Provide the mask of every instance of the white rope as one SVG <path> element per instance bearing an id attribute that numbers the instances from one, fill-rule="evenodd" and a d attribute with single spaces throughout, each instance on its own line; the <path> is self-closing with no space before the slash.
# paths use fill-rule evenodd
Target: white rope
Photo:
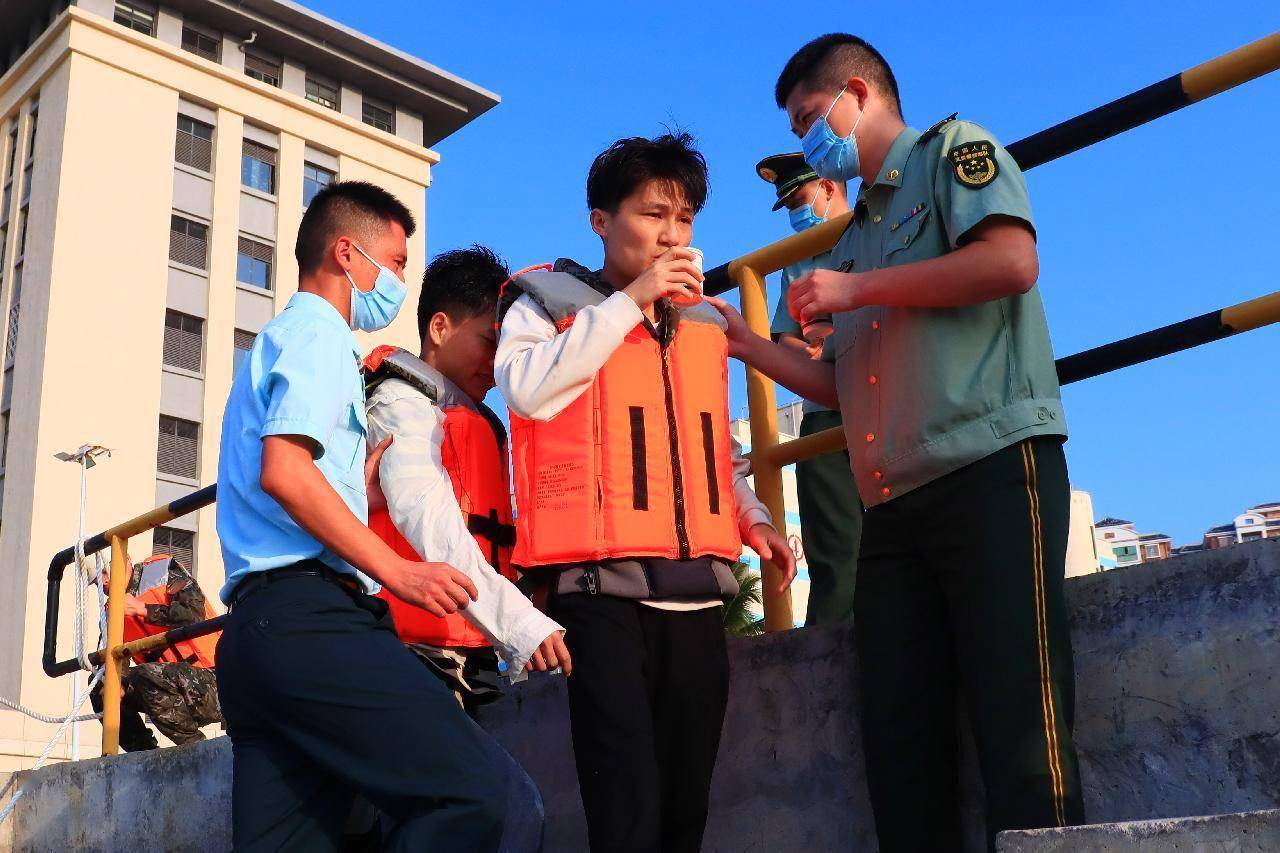
<path id="1" fill-rule="evenodd" d="M 0 704 L 41 722 L 59 725 L 31 769 L 42 767 L 72 723 L 101 719 L 102 713 L 78 714 L 81 708 L 103 676 L 103 667 L 93 667 L 85 648 L 84 611 L 84 587 L 86 583 L 86 556 L 84 552 L 87 486 L 87 472 L 94 450 L 106 451 L 95 447 L 86 446 L 79 449 L 78 457 L 81 467 L 81 481 L 78 532 L 75 551 L 77 569 L 75 583 L 77 618 L 76 616 L 75 655 L 82 670 L 93 672 L 82 694 L 77 687 L 71 708 L 66 715 L 58 716 L 43 714 L 0 696 Z M 101 552 L 94 554 L 100 632 L 105 639 L 107 631 L 107 619 L 102 579 L 105 565 Z M 9 816 L 24 793 L 20 788 L 0 811 L 0 824 Z"/>

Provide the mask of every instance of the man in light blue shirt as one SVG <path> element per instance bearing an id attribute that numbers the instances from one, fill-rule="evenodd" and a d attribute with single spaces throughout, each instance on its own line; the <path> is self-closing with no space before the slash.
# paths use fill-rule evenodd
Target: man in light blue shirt
<path id="1" fill-rule="evenodd" d="M 501 839 L 505 781 L 490 759 L 478 731 L 449 692 L 399 641 L 385 601 L 369 594 L 380 582 L 402 599 L 438 615 L 455 612 L 478 595 L 473 583 L 450 565 L 404 560 L 367 527 L 366 422 L 354 329 L 373 331 L 391 323 L 408 293 L 402 280 L 414 218 L 401 202 L 371 183 L 332 184 L 313 199 L 300 225 L 295 252 L 300 270 L 299 291 L 261 333 L 235 378 L 224 418 L 220 455 L 217 521 L 228 577 L 220 595 L 231 611 L 217 651 L 219 694 L 233 748 L 232 826 L 236 851 L 337 849 L 356 792 L 372 802 L 386 818 L 385 850 L 497 851 Z"/>
<path id="2" fill-rule="evenodd" d="M 226 408 L 219 468 L 218 525 L 227 577 L 221 596 L 228 605 L 237 585 L 250 574 L 286 566 L 314 558 L 338 573 L 355 577 L 367 593 L 377 591 L 374 582 L 307 532 L 260 486 L 264 437 L 278 435 L 306 437 L 319 454 L 314 464 L 356 518 L 367 521 L 367 504 L 363 474 L 365 458 L 363 389 L 358 367 L 360 352 L 352 331 L 336 309 L 315 293 L 297 292 L 283 311 L 259 334 L 232 389 Z"/>

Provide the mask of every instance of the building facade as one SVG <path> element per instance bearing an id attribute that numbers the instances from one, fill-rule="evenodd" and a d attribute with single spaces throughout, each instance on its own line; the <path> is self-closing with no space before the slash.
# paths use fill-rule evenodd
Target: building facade
<path id="1" fill-rule="evenodd" d="M 1203 548 L 1214 549 L 1249 541 L 1266 538 L 1280 538 L 1280 502 L 1271 502 L 1252 507 L 1236 517 L 1232 523 L 1214 527 L 1207 531 L 1203 540 Z"/>
<path id="2" fill-rule="evenodd" d="M 292 249 L 304 208 L 316 191 L 334 180 L 365 179 L 392 191 L 413 210 L 421 226 L 410 242 L 409 276 L 420 275 L 425 261 L 425 192 L 438 156 L 429 148 L 496 104 L 496 95 L 284 0 L 175 0 L 159 7 L 137 0 L 9 1 L 0 30 L 0 332 L 4 357 L 0 397 L 0 694 L 50 714 L 66 709 L 70 679 L 48 679 L 39 662 L 50 556 L 75 541 L 79 501 L 79 469 L 53 456 L 89 443 L 110 447 L 113 454 L 89 472 L 86 528 L 91 534 L 215 481 L 222 410 L 234 373 L 256 334 L 296 291 L 297 269 Z M 205 590 L 213 595 L 224 579 L 212 507 L 131 541 L 135 559 L 159 548 L 186 559 Z M 0 710 L 0 770 L 30 765 L 54 727 Z M 64 584 L 59 657 L 71 655 L 74 605 L 70 572 Z M 414 311 L 407 310 L 376 341 L 415 346 Z M 86 644 L 97 645 L 96 617 L 89 612 Z M 95 724 L 83 732 L 89 755 L 99 735 Z M 68 741 L 53 756 L 69 756 Z"/>
<path id="3" fill-rule="evenodd" d="M 1129 521 L 1115 518 L 1106 518 L 1095 525 L 1098 535 L 1111 546 L 1117 566 L 1121 567 L 1163 559 L 1170 557 L 1172 549 L 1171 538 L 1163 533 L 1154 533 L 1144 534 L 1137 532 L 1135 524 Z"/>

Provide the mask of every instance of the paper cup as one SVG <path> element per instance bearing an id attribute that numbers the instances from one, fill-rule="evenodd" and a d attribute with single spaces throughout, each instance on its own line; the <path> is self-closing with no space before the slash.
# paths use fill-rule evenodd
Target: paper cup
<path id="1" fill-rule="evenodd" d="M 671 297 L 672 304 L 684 308 L 690 307 L 697 304 L 702 301 L 702 296 L 700 292 L 684 294 Z M 701 274 L 703 270 L 703 254 L 701 250 L 691 247 L 687 247 L 694 255 L 693 263 Z"/>

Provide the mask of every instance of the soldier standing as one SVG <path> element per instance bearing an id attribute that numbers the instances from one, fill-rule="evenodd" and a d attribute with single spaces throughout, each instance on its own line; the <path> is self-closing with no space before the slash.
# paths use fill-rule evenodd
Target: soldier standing
<path id="1" fill-rule="evenodd" d="M 795 467 L 802 540 L 810 579 L 805 625 L 832 624 L 852 619 L 857 561 L 861 534 L 863 509 L 850 468 L 847 449 L 796 463 Z M 845 182 L 820 178 L 799 152 L 767 156 L 756 165 L 757 174 L 775 188 L 777 200 L 772 210 L 787 209 L 791 226 L 798 233 L 849 211 Z M 830 252 L 785 267 L 781 275 L 781 293 L 771 324 L 772 340 L 819 359 L 824 335 L 810 333 L 808 341 L 799 323 L 789 314 L 787 296 L 791 282 L 814 269 L 829 267 Z M 839 412 L 806 398 L 799 433 L 800 437 L 842 426 Z"/>

